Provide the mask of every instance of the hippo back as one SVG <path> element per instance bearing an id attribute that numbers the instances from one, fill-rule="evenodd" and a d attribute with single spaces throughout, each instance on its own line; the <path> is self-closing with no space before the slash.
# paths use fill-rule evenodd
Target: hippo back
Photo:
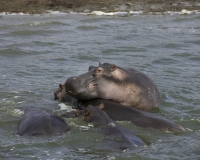
<path id="1" fill-rule="evenodd" d="M 28 136 L 33 135 L 31 136 L 38 135 L 51 135 L 62 134 L 70 130 L 68 126 L 62 118 L 55 116 L 47 112 L 36 107 L 26 107 L 24 110 L 24 114 L 21 119 L 18 126 L 18 134 L 22 136 Z"/>

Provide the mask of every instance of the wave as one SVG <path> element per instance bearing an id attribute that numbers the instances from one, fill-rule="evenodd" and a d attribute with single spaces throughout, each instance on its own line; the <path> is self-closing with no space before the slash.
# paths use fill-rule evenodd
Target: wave
<path id="1" fill-rule="evenodd" d="M 35 22 L 29 22 L 17 24 L 16 26 L 43 26 L 58 25 L 68 25 L 68 24 L 57 21 L 49 21 L 51 22 L 47 21 L 42 21 L 44 22 L 37 21 L 33 21 Z"/>

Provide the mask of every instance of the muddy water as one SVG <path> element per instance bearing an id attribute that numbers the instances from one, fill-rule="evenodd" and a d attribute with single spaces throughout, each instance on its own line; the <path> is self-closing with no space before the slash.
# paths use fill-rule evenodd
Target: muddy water
<path id="1" fill-rule="evenodd" d="M 15 158 L 28 159 L 117 159 L 198 159 L 200 152 L 199 148 L 200 144 L 200 55 L 200 29 L 200 14 L 186 15 L 141 15 L 126 17 L 87 16 L 72 14 L 48 14 L 44 15 L 9 15 L 0 17 L 0 136 L 0 159 L 11 159 Z M 139 128 L 128 122 L 117 122 L 121 125 L 130 130 L 136 135 L 143 139 L 150 146 L 146 147 L 122 152 L 108 147 L 104 141 L 109 141 L 89 125 L 80 118 L 65 120 L 70 124 L 71 130 L 69 133 L 59 136 L 55 136 L 21 137 L 17 135 L 17 126 L 21 114 L 20 109 L 26 106 L 37 106 L 55 114 L 60 115 L 66 111 L 60 110 L 59 103 L 53 99 L 53 91 L 70 76 L 78 75 L 87 71 L 89 65 L 98 65 L 98 61 L 112 63 L 124 67 L 132 67 L 145 73 L 155 82 L 161 94 L 160 110 L 154 113 L 176 122 L 186 128 L 186 132 L 163 133 L 155 130 Z"/>

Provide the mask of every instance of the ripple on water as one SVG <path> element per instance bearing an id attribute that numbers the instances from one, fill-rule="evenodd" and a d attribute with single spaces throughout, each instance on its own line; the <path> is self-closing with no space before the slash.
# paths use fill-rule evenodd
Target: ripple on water
<path id="1" fill-rule="evenodd" d="M 76 27 L 78 30 L 87 31 L 99 30 L 100 28 L 101 27 L 93 26 L 88 26 L 90 25 L 87 26 L 83 25 L 85 26 L 80 26 Z"/>
<path id="2" fill-rule="evenodd" d="M 130 159 L 198 159 L 199 155 L 199 147 L 200 127 L 199 116 L 200 112 L 199 89 L 200 78 L 199 71 L 199 23 L 200 15 L 164 15 L 160 16 L 152 15 L 146 15 L 134 17 L 104 17 L 76 15 L 70 15 L 66 14 L 65 16 L 48 15 L 16 17 L 6 17 L 1 19 L 0 32 L 0 54 L 1 62 L 0 73 L 1 78 L 0 87 L 0 151 L 1 149 L 0 159 L 7 158 L 13 159 L 17 157 L 23 159 L 31 158 L 36 159 Z M 136 127 L 132 123 L 124 122 L 116 122 L 141 138 L 148 144 L 148 147 L 137 150 L 132 150 L 121 152 L 116 151 L 108 148 L 104 140 L 108 140 L 97 130 L 89 125 L 80 118 L 76 119 L 65 119 L 70 126 L 71 131 L 64 135 L 52 137 L 47 136 L 27 137 L 21 137 L 17 135 L 17 124 L 20 118 L 20 114 L 19 110 L 25 106 L 37 106 L 59 115 L 65 112 L 58 109 L 58 102 L 53 100 L 53 91 L 58 88 L 57 83 L 65 82 L 68 77 L 78 75 L 87 71 L 90 65 L 98 66 L 98 61 L 111 63 L 126 67 L 132 67 L 144 72 L 154 80 L 161 94 L 161 98 L 160 109 L 153 112 L 152 114 L 158 115 L 173 121 L 186 128 L 186 132 L 175 132 L 165 133 L 151 129 Z"/>
<path id="3" fill-rule="evenodd" d="M 182 59 L 186 61 L 189 60 L 191 61 L 191 64 L 197 61 L 200 61 L 200 57 L 199 57 L 198 53 L 183 52 L 182 53 L 178 53 L 172 54 L 172 56 L 178 58 L 178 59 Z"/>
<path id="4" fill-rule="evenodd" d="M 0 56 L 4 56 L 8 58 L 12 58 L 19 57 L 22 55 L 24 55 L 29 54 L 27 52 L 23 51 L 18 48 L 15 48 L 11 47 L 6 49 L 1 49 L 0 52 Z"/>
<path id="5" fill-rule="evenodd" d="M 39 36 L 43 35 L 43 36 L 47 35 L 48 37 L 48 35 L 56 32 L 57 31 L 49 30 L 16 30 L 18 31 L 14 31 L 10 32 L 10 35 L 19 36 L 28 36 L 41 35 Z"/>
<path id="6" fill-rule="evenodd" d="M 14 25 L 16 26 L 20 26 L 25 27 L 34 26 L 41 27 L 39 26 L 43 27 L 50 26 L 55 26 L 53 25 L 57 26 L 61 26 L 59 25 L 64 26 L 71 26 L 68 24 L 63 22 L 55 21 L 34 21 L 32 22 L 27 22 Z"/>
<path id="7" fill-rule="evenodd" d="M 174 64 L 178 63 L 179 60 L 169 57 L 162 57 L 153 61 L 154 64 L 167 65 Z"/>

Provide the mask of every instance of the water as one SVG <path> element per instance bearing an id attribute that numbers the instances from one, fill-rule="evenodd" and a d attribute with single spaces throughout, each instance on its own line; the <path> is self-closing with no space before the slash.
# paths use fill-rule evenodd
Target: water
<path id="1" fill-rule="evenodd" d="M 126 17 L 104 16 L 90 16 L 67 14 L 45 15 L 9 15 L 0 17 L 0 136 L 0 159 L 31 159 L 35 160 L 44 159 L 136 159 L 181 159 L 185 160 L 190 159 L 199 159 L 200 151 L 200 74 L 200 14 L 184 15 L 175 14 L 173 15 L 142 15 Z M 120 152 L 115 150 L 109 149 L 103 141 L 104 137 L 80 118 L 66 120 L 72 129 L 69 133 L 59 136 L 55 136 L 21 137 L 17 135 L 17 127 L 21 114 L 18 110 L 25 106 L 36 106 L 44 109 L 50 112 L 60 115 L 66 111 L 59 110 L 59 102 L 53 100 L 53 91 L 57 89 L 59 83 L 64 83 L 68 77 L 81 74 L 87 71 L 89 65 L 98 65 L 98 62 L 109 62 L 124 67 L 132 67 L 145 73 L 156 83 L 161 95 L 160 111 L 153 113 L 162 116 L 175 122 L 186 128 L 186 132 L 164 133 L 156 130 L 139 128 L 128 122 L 119 122 L 119 124 L 130 130 L 136 135 L 142 138 L 149 145 L 148 147 Z"/>

